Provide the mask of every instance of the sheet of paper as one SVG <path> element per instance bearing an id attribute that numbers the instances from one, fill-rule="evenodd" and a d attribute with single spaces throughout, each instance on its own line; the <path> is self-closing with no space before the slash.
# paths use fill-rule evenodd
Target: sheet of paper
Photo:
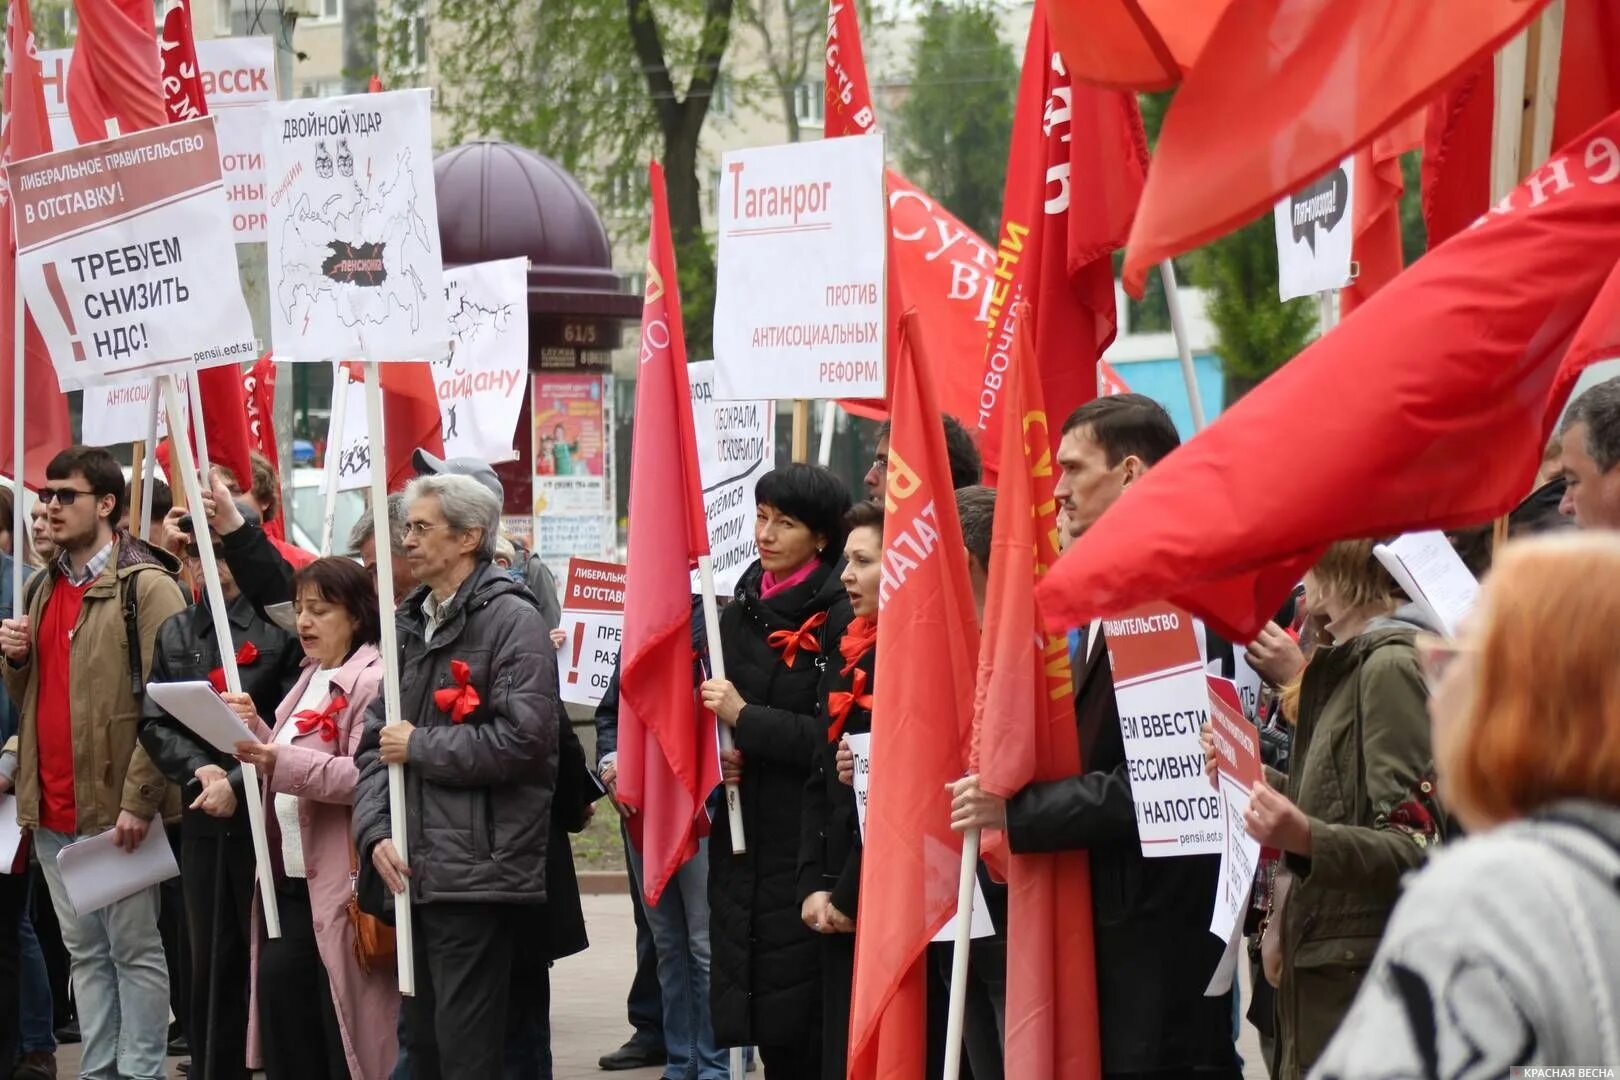
<path id="1" fill-rule="evenodd" d="M 1261 846 L 1242 825 L 1243 815 L 1248 806 L 1250 787 L 1239 784 L 1223 773 L 1220 777 L 1220 795 L 1223 807 L 1225 837 L 1222 851 L 1210 928 L 1211 933 L 1221 940 L 1228 940 L 1235 931 L 1240 933 L 1258 867 Z"/>
<path id="2" fill-rule="evenodd" d="M 1226 941 L 1226 947 L 1203 996 L 1216 997 L 1226 994 L 1232 987 L 1235 981 L 1242 937 L 1241 925 L 1236 927 Z"/>
<path id="3" fill-rule="evenodd" d="M 22 840 L 22 833 L 18 823 L 16 798 L 9 794 L 0 796 L 0 874 L 11 874 Z"/>
<path id="4" fill-rule="evenodd" d="M 265 615 L 273 624 L 290 634 L 297 635 L 296 624 L 296 614 L 290 601 L 268 605 L 264 610 Z"/>
<path id="5" fill-rule="evenodd" d="M 844 734 L 843 740 L 854 756 L 854 770 L 853 787 L 855 795 L 859 828 L 863 842 L 866 834 L 866 820 L 870 772 L 871 733 L 862 734 Z"/>
<path id="6" fill-rule="evenodd" d="M 1418 604 L 1447 637 L 1455 637 L 1462 620 L 1473 610 L 1480 586 L 1442 531 L 1407 533 L 1388 544 L 1375 547 L 1374 554 L 1413 601 Z"/>
<path id="7" fill-rule="evenodd" d="M 970 936 L 975 939 L 994 936 L 994 926 L 990 917 L 980 881 L 975 878 L 973 906 L 970 918 Z M 958 916 L 953 915 L 944 925 L 932 940 L 936 942 L 954 942 Z"/>
<path id="8" fill-rule="evenodd" d="M 155 703 L 221 753 L 234 755 L 237 742 L 260 742 L 242 720 L 223 700 L 209 682 L 148 683 L 147 693 Z"/>
<path id="9" fill-rule="evenodd" d="M 65 846 L 58 857 L 59 872 L 71 903 L 81 917 L 163 881 L 178 876 L 179 871 L 159 814 L 153 821 L 144 840 L 133 853 L 116 847 L 113 829 Z"/>

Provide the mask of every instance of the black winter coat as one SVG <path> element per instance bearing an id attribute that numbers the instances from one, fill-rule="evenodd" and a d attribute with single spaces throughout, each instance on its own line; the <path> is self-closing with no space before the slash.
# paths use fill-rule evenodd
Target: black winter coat
<path id="1" fill-rule="evenodd" d="M 1098 640 L 1089 661 L 1076 658 L 1081 673 L 1075 711 L 1085 773 L 1061 780 L 1033 783 L 1007 803 L 1008 837 L 1014 853 L 1086 849 L 1090 858 L 1103 1073 L 1191 1074 L 1194 1069 L 1227 1070 L 1234 1079 L 1239 1076 L 1232 1036 L 1232 996 L 1204 997 L 1224 947 L 1208 930 L 1220 863 L 1217 855 L 1146 858 L 1142 855 L 1106 643 Z"/>
<path id="2" fill-rule="evenodd" d="M 857 915 L 862 849 L 854 789 L 838 780 L 836 765 L 837 740 L 844 734 L 865 734 L 871 731 L 871 710 L 853 702 L 840 730 L 817 748 L 804 792 L 797 894 L 802 909 L 803 901 L 817 891 L 830 891 L 834 907 L 853 920 Z M 834 724 L 827 697 L 834 692 L 850 692 L 856 672 L 864 672 L 863 696 L 873 693 L 876 646 L 870 647 L 847 676 L 840 671 L 845 663 L 839 651 L 840 641 L 854 616 L 847 598 L 834 605 L 822 632 L 822 656 L 826 658 L 817 692 L 818 718 L 828 733 Z"/>
<path id="3" fill-rule="evenodd" d="M 186 827 L 214 834 L 225 832 L 245 836 L 247 817 L 240 767 L 234 757 L 217 752 L 164 710 L 148 695 L 143 699 L 139 733 L 141 745 L 166 778 L 180 789 Z M 298 678 L 304 655 L 298 639 L 263 619 L 246 596 L 226 602 L 232 640 L 238 649 L 251 642 L 258 654 L 252 663 L 238 665 L 244 691 L 250 695 L 260 716 L 273 725 L 276 710 Z M 158 629 L 148 681 L 162 683 L 209 680 L 210 673 L 221 665 L 211 608 L 204 601 L 172 616 Z M 225 769 L 237 798 L 237 814 L 226 821 L 189 808 L 202 791 L 195 771 L 211 763 Z"/>
<path id="4" fill-rule="evenodd" d="M 825 613 L 845 594 L 838 580 L 841 563 L 820 566 L 808 579 L 764 601 L 759 597 L 763 568 L 755 561 L 738 584 L 735 601 L 720 616 L 726 673 L 746 702 L 734 731 L 735 745 L 743 754 L 741 798 L 747 852 L 733 856 L 728 815 L 717 812 L 710 841 L 711 1008 L 718 1046 L 799 1044 L 819 1041 L 820 995 L 818 937 L 801 923 L 797 881 L 803 793 L 816 751 L 825 745 L 825 728 L 816 716 L 822 653 L 801 646 L 790 668 L 766 638 L 776 631 L 798 632 L 811 617 Z"/>

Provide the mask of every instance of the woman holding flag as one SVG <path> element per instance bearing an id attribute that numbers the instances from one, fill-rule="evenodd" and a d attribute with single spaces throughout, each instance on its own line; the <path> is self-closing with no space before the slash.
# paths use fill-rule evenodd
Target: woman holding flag
<path id="1" fill-rule="evenodd" d="M 824 661 L 820 635 L 831 607 L 845 595 L 839 580 L 849 494 L 843 482 L 827 469 L 796 463 L 777 468 L 757 481 L 755 535 L 760 557 L 740 579 L 735 600 L 721 615 L 721 638 L 730 679 L 711 679 L 702 685 L 703 704 L 732 729 L 736 748 L 723 763 L 725 776 L 739 781 L 747 852 L 731 856 L 730 822 L 723 813 L 715 818 L 710 861 L 711 949 L 711 1004 L 716 1043 L 722 1046 L 758 1045 L 768 1080 L 821 1077 L 820 968 L 816 935 L 801 922 L 797 890 L 802 797 L 813 757 L 826 740 L 826 725 L 817 715 L 817 689 Z"/>

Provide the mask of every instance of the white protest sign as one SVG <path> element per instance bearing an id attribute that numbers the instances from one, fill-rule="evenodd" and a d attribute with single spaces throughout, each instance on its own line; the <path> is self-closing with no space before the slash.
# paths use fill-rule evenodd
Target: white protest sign
<path id="1" fill-rule="evenodd" d="M 1476 604 L 1480 586 L 1442 531 L 1427 531 L 1403 535 L 1387 545 L 1375 545 L 1374 555 L 1434 626 L 1449 637 L 1455 638 L 1460 625 Z"/>
<path id="2" fill-rule="evenodd" d="M 307 362 L 359 358 L 375 361 L 436 360 L 448 349 L 443 275 L 430 141 L 429 91 L 423 89 L 267 104 L 263 146 L 267 177 L 268 263 L 272 342 L 276 359 Z"/>
<path id="3" fill-rule="evenodd" d="M 595 707 L 600 701 L 616 666 L 622 636 L 626 569 L 624 565 L 570 558 L 562 599 L 560 628 L 568 635 L 557 655 L 562 701 Z"/>
<path id="4" fill-rule="evenodd" d="M 449 345 L 447 356 L 433 365 L 433 376 L 440 403 L 446 457 L 472 457 L 493 463 L 517 458 L 514 441 L 528 382 L 527 258 L 515 258 L 447 269 L 444 274 Z"/>
<path id="5" fill-rule="evenodd" d="M 719 193 L 719 232 L 714 331 L 717 395 L 721 400 L 780 398 L 880 398 L 884 396 L 886 214 L 883 137 L 875 135 L 859 139 L 834 139 L 732 151 L 724 154 Z"/>
<path id="6" fill-rule="evenodd" d="M 87 439 L 93 439 L 99 446 L 146 440 L 148 436 L 149 402 L 155 386 L 150 378 L 92 386 L 85 389 L 83 399 L 83 428 Z M 166 411 L 160 407 L 157 411 L 157 437 L 166 438 L 168 429 Z M 189 394 L 189 377 L 181 377 L 182 393 Z"/>
<path id="7" fill-rule="evenodd" d="M 196 43 L 199 75 L 210 114 L 216 117 L 220 162 L 225 179 L 232 234 L 238 243 L 265 241 L 265 179 L 262 134 L 265 116 L 260 106 L 277 99 L 275 44 L 271 37 L 199 38 Z M 60 151 L 79 145 L 68 114 L 66 90 L 73 49 L 59 49 L 40 52 L 48 118 L 54 147 Z"/>
<path id="8" fill-rule="evenodd" d="M 257 355 L 250 316 L 241 290 L 224 193 L 213 118 L 206 117 L 12 163 L 5 168 L 15 205 L 19 272 L 28 308 L 46 341 L 62 390 L 241 361 Z"/>
<path id="9" fill-rule="evenodd" d="M 1205 779 L 1199 732 L 1209 713 L 1208 689 L 1191 616 L 1167 604 L 1153 604 L 1102 622 L 1109 656 L 1140 839 L 1145 857 L 1221 853 L 1223 838 L 1221 801 Z"/>
<path id="10" fill-rule="evenodd" d="M 1284 301 L 1320 292 L 1340 289 L 1351 282 L 1354 181 L 1354 156 L 1350 157 L 1316 182 L 1276 202 L 1274 214 L 1278 254 L 1280 298 Z"/>
<path id="11" fill-rule="evenodd" d="M 732 594 L 743 572 L 758 556 L 753 527 L 757 509 L 753 494 L 754 484 L 775 465 L 775 410 L 773 401 L 715 401 L 715 365 L 713 361 L 690 362 L 688 371 L 704 501 L 717 595 Z M 693 593 L 701 591 L 696 570 L 691 577 Z"/>
<path id="12" fill-rule="evenodd" d="M 1243 820 L 1253 787 L 1263 776 L 1256 726 L 1243 716 L 1236 686 L 1228 680 L 1210 677 L 1208 683 L 1210 720 L 1218 770 L 1217 777 L 1222 810 L 1224 837 L 1210 932 L 1225 942 L 1241 927 L 1258 866 L 1261 845 L 1244 829 Z"/>

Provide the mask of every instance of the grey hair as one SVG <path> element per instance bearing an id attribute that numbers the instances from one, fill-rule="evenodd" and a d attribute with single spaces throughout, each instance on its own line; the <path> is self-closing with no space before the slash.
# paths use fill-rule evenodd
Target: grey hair
<path id="1" fill-rule="evenodd" d="M 515 566 L 517 562 L 516 548 L 511 540 L 504 535 L 498 535 L 495 544 L 495 556 L 496 560 L 505 557 L 510 565 Z"/>
<path id="2" fill-rule="evenodd" d="M 450 527 L 459 532 L 481 528 L 482 534 L 477 555 L 480 561 L 493 561 L 500 523 L 501 503 L 492 492 L 470 477 L 454 474 L 417 476 L 405 489 L 405 502 L 410 505 L 425 497 L 437 497 L 441 513 Z"/>
<path id="3" fill-rule="evenodd" d="M 404 494 L 396 493 L 388 497 L 388 509 L 393 553 L 398 556 L 404 556 L 404 542 L 406 515 Z M 348 541 L 350 552 L 357 554 L 363 545 L 373 539 L 374 531 L 372 515 L 368 510 L 352 528 Z"/>
<path id="4" fill-rule="evenodd" d="M 1579 396 L 1570 407 L 1560 429 L 1560 436 L 1566 435 L 1575 424 L 1587 424 L 1586 449 L 1600 470 L 1605 473 L 1620 463 L 1620 376 L 1594 385 Z"/>

